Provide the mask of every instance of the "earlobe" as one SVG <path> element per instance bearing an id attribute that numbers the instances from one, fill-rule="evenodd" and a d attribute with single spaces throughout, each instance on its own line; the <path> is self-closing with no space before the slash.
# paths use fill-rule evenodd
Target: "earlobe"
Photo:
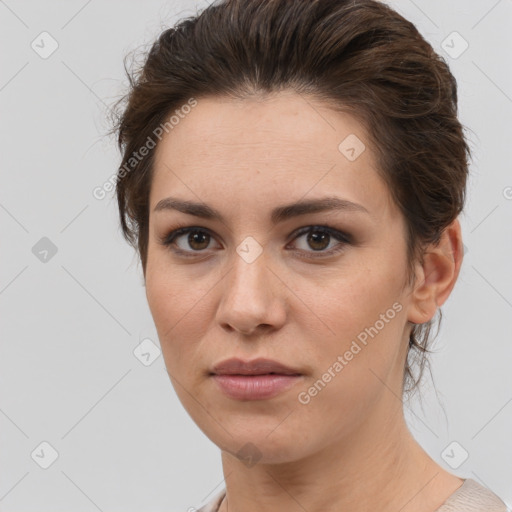
<path id="1" fill-rule="evenodd" d="M 460 223 L 458 217 L 444 230 L 437 244 L 432 244 L 424 251 L 423 263 L 417 262 L 416 282 L 412 294 L 408 315 L 408 320 L 413 323 L 418 324 L 427 322 L 433 318 L 437 310 L 448 298 L 457 280 L 462 262 L 463 256 L 463 247 Z"/>

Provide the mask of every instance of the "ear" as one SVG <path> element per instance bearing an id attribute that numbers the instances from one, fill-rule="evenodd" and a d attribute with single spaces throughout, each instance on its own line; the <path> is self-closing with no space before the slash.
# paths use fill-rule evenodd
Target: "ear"
<path id="1" fill-rule="evenodd" d="M 435 314 L 437 310 L 448 298 L 457 280 L 462 262 L 463 256 L 463 249 L 461 229 L 458 217 L 444 230 L 438 243 L 432 244 L 425 250 L 423 264 L 418 262 L 416 268 L 416 279 L 414 288 L 411 294 L 411 299 L 408 314 L 408 321 L 417 324 L 428 322 Z"/>

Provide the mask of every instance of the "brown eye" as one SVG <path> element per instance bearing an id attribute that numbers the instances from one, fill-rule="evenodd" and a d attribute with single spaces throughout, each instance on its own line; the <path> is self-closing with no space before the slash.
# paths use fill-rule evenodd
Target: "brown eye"
<path id="1" fill-rule="evenodd" d="M 345 246 L 351 243 L 351 236 L 328 226 L 307 226 L 298 231 L 292 241 L 293 249 L 297 252 L 300 258 L 310 258 L 328 257 L 338 253 L 345 249 Z M 212 241 L 215 241 L 215 237 L 206 229 L 198 227 L 181 227 L 169 233 L 166 237 L 161 240 L 162 244 L 169 247 L 170 250 L 179 256 L 190 257 L 196 257 L 202 255 L 207 255 Z M 305 238 L 302 243 L 297 243 L 301 238 Z"/>
<path id="2" fill-rule="evenodd" d="M 208 249 L 214 239 L 210 233 L 206 229 L 195 227 L 184 227 L 175 230 L 170 233 L 162 240 L 162 244 L 169 247 L 174 252 L 180 255 L 189 256 L 195 256 L 204 252 Z"/>
<path id="3" fill-rule="evenodd" d="M 210 235 L 204 232 L 200 231 L 193 231 L 188 234 L 187 242 L 192 249 L 197 250 L 202 250 L 207 248 L 209 244 L 210 240 Z"/>
<path id="4" fill-rule="evenodd" d="M 330 239 L 331 239 L 331 235 L 325 232 L 315 231 L 309 231 L 307 238 L 307 242 L 312 249 L 317 250 L 322 250 L 328 247 Z"/>
<path id="5" fill-rule="evenodd" d="M 347 244 L 351 243 L 350 236 L 327 226 L 309 226 L 300 230 L 293 239 L 295 247 L 301 253 L 306 253 L 300 257 L 310 258 L 330 256 L 343 250 Z M 296 243 L 296 240 L 302 239 L 303 235 L 307 235 L 304 239 L 304 243 Z"/>

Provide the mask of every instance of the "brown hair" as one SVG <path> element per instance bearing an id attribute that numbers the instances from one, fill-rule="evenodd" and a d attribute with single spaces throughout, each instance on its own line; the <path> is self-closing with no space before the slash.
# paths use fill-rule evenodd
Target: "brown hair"
<path id="1" fill-rule="evenodd" d="M 139 253 L 145 275 L 148 242 L 149 198 L 154 150 L 141 159 L 133 157 L 158 131 L 168 117 L 193 99 L 219 95 L 240 98 L 287 89 L 314 97 L 337 109 L 353 113 L 365 127 L 379 166 L 378 170 L 407 222 L 408 273 L 409 284 L 414 280 L 414 262 L 422 259 L 424 244 L 437 243 L 443 231 L 463 210 L 470 152 L 457 116 L 457 84 L 446 63 L 420 34 L 414 25 L 385 4 L 370 0 L 227 0 L 214 3 L 197 15 L 183 20 L 162 32 L 145 57 L 143 64 L 131 73 L 125 67 L 130 83 L 129 91 L 117 105 L 124 107 L 115 126 L 122 160 L 117 177 L 116 190 L 123 236 Z M 412 327 L 404 376 L 404 393 L 415 389 L 422 377 L 432 321 Z M 415 378 L 412 371 L 413 357 L 420 365 L 419 377 Z"/>

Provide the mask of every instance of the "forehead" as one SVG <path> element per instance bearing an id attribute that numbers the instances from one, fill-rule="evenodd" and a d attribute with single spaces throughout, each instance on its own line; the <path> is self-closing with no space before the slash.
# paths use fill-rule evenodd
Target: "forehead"
<path id="1" fill-rule="evenodd" d="M 299 199 L 306 195 L 312 197 L 337 194 L 351 201 L 362 203 L 373 215 L 393 214 L 393 206 L 387 187 L 376 172 L 374 153 L 363 125 L 350 114 L 336 111 L 315 99 L 292 92 L 283 92 L 270 96 L 236 100 L 224 97 L 198 98 L 197 105 L 164 135 L 156 148 L 153 179 L 150 197 L 150 209 L 168 195 L 213 203 L 220 209 L 239 202 L 239 207 L 252 205 L 256 196 L 265 203 L 282 203 L 284 199 Z"/>

